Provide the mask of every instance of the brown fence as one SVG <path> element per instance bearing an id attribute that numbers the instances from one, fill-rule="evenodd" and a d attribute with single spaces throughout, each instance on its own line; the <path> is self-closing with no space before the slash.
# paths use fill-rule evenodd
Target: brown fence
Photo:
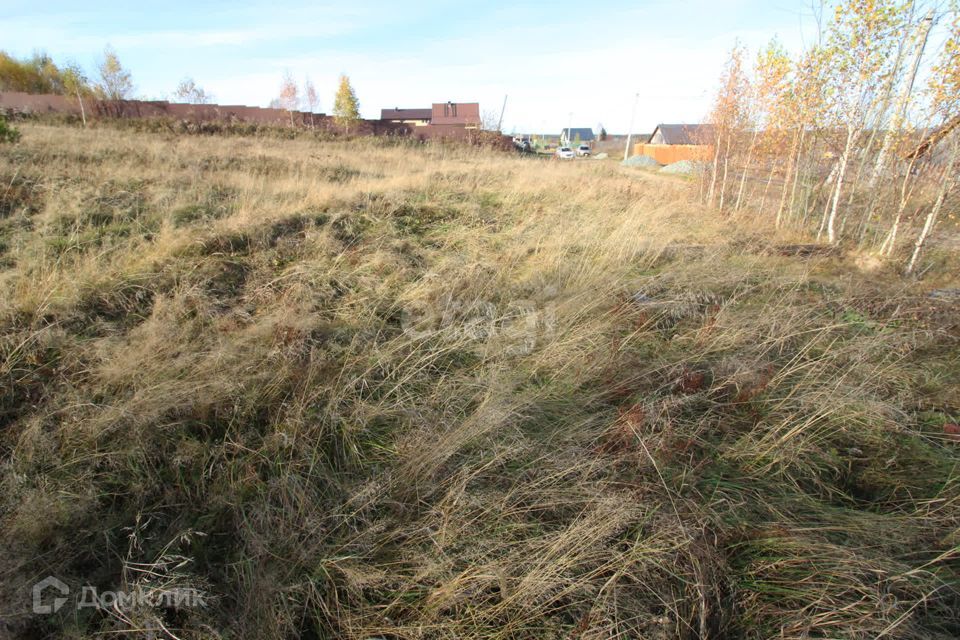
<path id="1" fill-rule="evenodd" d="M 302 127 L 308 126 L 337 133 L 343 130 L 329 115 L 239 105 L 193 104 L 172 103 L 164 101 L 118 100 L 100 100 L 85 98 L 83 104 L 84 112 L 88 118 L 168 118 L 181 121 L 199 122 L 241 122 L 268 125 L 290 125 Z M 0 113 L 30 115 L 59 114 L 80 117 L 81 112 L 80 102 L 74 97 L 45 94 L 30 94 L 18 92 L 0 92 Z M 350 133 L 358 135 L 409 135 L 409 127 L 379 120 L 361 120 L 351 125 Z"/>
<path id="2" fill-rule="evenodd" d="M 170 103 L 165 101 L 117 100 L 100 100 L 84 98 L 83 109 L 88 117 L 138 118 L 157 117 L 169 117 L 182 120 L 200 121 L 239 121 L 265 124 L 310 123 L 311 114 L 295 111 L 291 113 L 281 109 L 269 109 L 237 105 L 191 104 Z M 29 115 L 54 113 L 81 116 L 81 105 L 76 97 L 46 94 L 32 94 L 17 92 L 0 92 L 0 112 Z M 314 119 L 321 120 L 327 116 L 314 114 Z"/>
<path id="3" fill-rule="evenodd" d="M 709 145 L 679 145 L 647 144 L 639 143 L 634 146 L 633 155 L 645 155 L 654 159 L 660 164 L 665 165 L 684 160 L 694 160 L 705 161 L 713 158 L 713 147 Z"/>
<path id="4" fill-rule="evenodd" d="M 165 101 L 117 100 L 100 100 L 85 98 L 83 105 L 87 118 L 164 118 L 192 122 L 240 122 L 283 126 L 310 127 L 338 135 L 345 132 L 332 116 L 279 109 L 232 105 L 170 103 Z M 417 127 L 380 120 L 360 120 L 350 125 L 349 134 L 365 136 L 411 136 L 422 141 L 430 139 L 446 139 L 506 149 L 511 148 L 510 137 L 455 125 L 433 125 Z M 0 113 L 32 115 L 63 114 L 81 117 L 80 102 L 74 97 L 46 94 L 30 94 L 18 92 L 0 92 Z"/>

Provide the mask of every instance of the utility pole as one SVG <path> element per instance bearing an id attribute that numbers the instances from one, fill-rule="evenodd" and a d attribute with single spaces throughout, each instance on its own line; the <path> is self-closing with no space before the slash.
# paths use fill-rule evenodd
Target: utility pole
<path id="1" fill-rule="evenodd" d="M 639 98 L 639 91 L 635 95 L 635 99 L 632 110 L 628 134 L 626 144 L 624 155 L 624 162 L 629 158 L 630 147 L 634 125 L 636 110 Z"/>
<path id="2" fill-rule="evenodd" d="M 563 140 L 561 135 L 561 145 L 570 146 L 572 139 L 572 134 L 571 130 L 572 124 L 572 118 L 573 114 L 571 111 L 568 115 L 568 126 L 566 132 L 567 139 L 565 144 Z"/>
<path id="3" fill-rule="evenodd" d="M 507 95 L 505 95 L 497 128 L 498 132 L 502 131 L 502 124 L 506 105 L 507 101 Z"/>

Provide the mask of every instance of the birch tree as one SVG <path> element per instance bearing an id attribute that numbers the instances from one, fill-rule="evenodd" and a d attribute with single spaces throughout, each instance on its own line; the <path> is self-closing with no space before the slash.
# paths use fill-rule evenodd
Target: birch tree
<path id="1" fill-rule="evenodd" d="M 944 168 L 936 198 L 925 217 L 923 226 L 914 244 L 914 249 L 905 270 L 906 275 L 912 274 L 922 250 L 937 222 L 947 196 L 953 191 L 957 184 L 958 152 L 960 152 L 960 137 L 954 132 L 949 143 L 948 161 Z"/>
<path id="2" fill-rule="evenodd" d="M 843 145 L 836 163 L 836 171 L 828 213 L 825 224 L 828 240 L 831 244 L 837 242 L 836 225 L 840 201 L 848 166 L 856 144 L 863 130 L 871 99 L 880 81 L 884 64 L 892 58 L 891 53 L 896 44 L 894 28 L 905 9 L 891 0 L 849 0 L 837 7 L 836 16 L 829 35 L 829 51 L 833 60 L 832 69 L 834 120 L 844 131 Z"/>
<path id="3" fill-rule="evenodd" d="M 191 104 L 208 104 L 212 102 L 214 96 L 200 86 L 190 77 L 185 77 L 178 85 L 174 92 L 174 97 L 183 102 Z"/>
<path id="4" fill-rule="evenodd" d="M 735 139 L 742 131 L 746 114 L 745 110 L 748 97 L 749 83 L 745 75 L 743 62 L 745 50 L 739 43 L 734 46 L 726 63 L 710 119 L 715 131 L 715 145 L 711 180 L 707 198 L 711 205 L 719 193 L 718 209 L 722 212 L 723 208 L 729 170 L 730 153 Z M 718 177 L 722 167 L 722 174 L 718 189 Z"/>
<path id="5" fill-rule="evenodd" d="M 822 122 L 829 88 L 826 82 L 828 66 L 828 57 L 824 48 L 817 45 L 806 52 L 793 69 L 793 79 L 783 105 L 782 119 L 792 131 L 792 142 L 787 160 L 787 165 L 781 193 L 781 198 L 776 217 L 776 226 L 781 226 L 785 209 L 790 213 L 794 210 L 798 186 L 801 179 L 801 160 L 803 156 L 808 129 L 813 129 Z M 789 193 L 789 208 L 787 206 Z"/>
<path id="6" fill-rule="evenodd" d="M 304 86 L 304 100 L 310 112 L 311 127 L 315 126 L 314 115 L 319 106 L 319 98 L 312 80 L 308 76 L 305 81 Z"/>
<path id="7" fill-rule="evenodd" d="M 760 156 L 768 158 L 769 168 L 769 175 L 764 187 L 763 197 L 759 208 L 762 216 L 763 205 L 776 168 L 778 152 L 783 143 L 784 125 L 784 115 L 783 100 L 789 82 L 791 65 L 790 58 L 775 37 L 770 41 L 765 49 L 758 54 L 755 68 L 752 100 L 756 103 L 755 111 L 756 117 L 747 163 L 749 167 L 755 148 Z M 741 177 L 741 183 L 735 208 L 740 209 L 746 175 L 745 171 Z"/>
<path id="8" fill-rule="evenodd" d="M 70 64 L 65 67 L 62 73 L 64 88 L 67 93 L 75 96 L 79 104 L 83 126 L 86 127 L 87 123 L 85 106 L 83 100 L 83 96 L 90 93 L 89 83 L 81 67 L 76 64 Z"/>
<path id="9" fill-rule="evenodd" d="M 896 139 L 901 135 L 906 118 L 918 70 L 919 70 L 930 32 L 934 22 L 935 12 L 931 8 L 917 26 L 913 39 L 912 61 L 901 85 L 901 90 L 895 105 L 892 119 L 887 125 L 882 145 L 876 157 L 869 185 L 873 189 L 887 165 L 887 159 Z"/>
<path id="10" fill-rule="evenodd" d="M 299 91 L 297 85 L 289 71 L 284 74 L 282 81 L 278 98 L 278 103 L 282 109 L 288 111 L 291 126 L 294 126 L 293 112 L 299 105 Z"/>
<path id="11" fill-rule="evenodd" d="M 118 100 L 129 99 L 134 94 L 134 88 L 131 73 L 123 67 L 115 51 L 109 45 L 104 51 L 104 56 L 97 67 L 99 78 L 96 88 L 98 94 L 103 98 L 109 100 Z"/>
<path id="12" fill-rule="evenodd" d="M 359 103 L 351 85 L 349 79 L 346 75 L 341 75 L 337 93 L 335 97 L 333 113 L 338 123 L 349 133 L 350 128 L 359 118 Z"/>
<path id="13" fill-rule="evenodd" d="M 960 115 L 960 12 L 955 1 L 951 7 L 952 18 L 948 35 L 943 47 L 939 60 L 932 70 L 928 91 L 932 107 L 941 117 L 941 131 L 946 134 L 940 138 L 940 144 L 947 147 L 947 157 L 937 192 L 936 199 L 926 214 L 923 225 L 914 244 L 914 249 L 905 270 L 905 274 L 913 274 L 919 257 L 937 222 L 947 197 L 957 187 L 960 150 L 960 129 L 957 125 L 957 120 Z M 936 154 L 937 148 L 931 148 L 927 153 Z"/>

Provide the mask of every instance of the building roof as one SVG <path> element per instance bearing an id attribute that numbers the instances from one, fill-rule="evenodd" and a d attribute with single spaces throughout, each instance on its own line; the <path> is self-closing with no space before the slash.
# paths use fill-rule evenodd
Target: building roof
<path id="1" fill-rule="evenodd" d="M 578 139 L 581 141 L 591 141 L 595 139 L 595 136 L 591 128 L 570 128 L 571 135 L 568 139 L 572 141 Z M 561 130 L 561 137 L 566 136 L 567 128 Z"/>
<path id="2" fill-rule="evenodd" d="M 432 108 L 397 108 L 391 109 L 381 109 L 381 120 L 430 120 L 432 116 Z"/>
<path id="3" fill-rule="evenodd" d="M 651 141 L 656 135 L 659 129 L 665 145 L 700 145 L 709 144 L 714 136 L 714 129 L 713 125 L 707 124 L 659 124 L 650 137 Z"/>

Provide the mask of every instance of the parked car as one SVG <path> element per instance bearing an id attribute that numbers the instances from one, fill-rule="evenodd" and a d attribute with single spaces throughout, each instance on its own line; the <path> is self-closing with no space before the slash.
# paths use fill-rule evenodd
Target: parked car
<path id="1" fill-rule="evenodd" d="M 576 155 L 580 157 L 585 157 L 591 155 L 591 149 L 589 145 L 585 144 L 580 144 L 576 151 Z"/>
<path id="2" fill-rule="evenodd" d="M 574 151 L 568 147 L 559 147 L 556 152 L 556 157 L 560 159 L 574 159 L 575 155 Z"/>

